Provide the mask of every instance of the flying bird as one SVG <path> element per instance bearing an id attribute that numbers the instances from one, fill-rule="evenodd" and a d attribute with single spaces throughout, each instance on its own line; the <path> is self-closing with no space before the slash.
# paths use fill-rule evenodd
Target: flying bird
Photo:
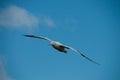
<path id="1" fill-rule="evenodd" d="M 67 50 L 65 49 L 70 49 L 77 53 L 78 53 L 83 57 L 92 62 L 96 64 L 100 64 L 96 62 L 86 56 L 78 50 L 75 49 L 69 46 L 64 45 L 61 43 L 57 41 L 54 41 L 46 37 L 41 36 L 27 35 L 23 35 L 27 37 L 28 37 L 41 39 L 49 41 L 49 45 L 50 45 L 55 49 L 61 52 L 66 53 L 67 53 Z"/>

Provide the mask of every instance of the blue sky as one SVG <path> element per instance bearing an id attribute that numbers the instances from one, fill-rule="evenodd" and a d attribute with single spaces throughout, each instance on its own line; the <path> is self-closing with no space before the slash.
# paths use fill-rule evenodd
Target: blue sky
<path id="1" fill-rule="evenodd" d="M 120 5 L 119 7 L 120 2 L 117 0 L 62 0 L 58 1 L 54 0 L 5 0 L 0 2 L 0 35 L 1 37 L 0 42 L 1 46 L 0 47 L 0 80 L 120 80 L 119 76 L 120 72 L 119 68 L 120 66 L 119 58 L 120 54 L 120 36 Z M 93 64 L 74 52 L 68 49 L 68 54 L 63 54 L 53 49 L 52 47 L 48 46 L 48 42 L 43 40 L 28 38 L 23 36 L 23 34 L 31 34 L 44 36 L 60 42 L 66 45 L 70 46 L 79 50 L 92 59 L 101 64 L 100 66 Z"/>

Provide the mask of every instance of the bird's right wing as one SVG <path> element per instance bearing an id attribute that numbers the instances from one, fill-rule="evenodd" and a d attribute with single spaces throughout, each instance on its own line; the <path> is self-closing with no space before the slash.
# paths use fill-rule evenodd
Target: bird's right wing
<path id="1" fill-rule="evenodd" d="M 96 62 L 86 56 L 78 50 L 74 49 L 74 48 L 67 46 L 64 45 L 64 47 L 72 50 L 77 53 L 81 54 L 81 56 L 94 63 L 99 65 L 100 64 Z"/>
<path id="2" fill-rule="evenodd" d="M 41 39 L 50 41 L 51 43 L 52 40 L 48 38 L 40 36 L 29 35 L 25 35 L 23 36 L 29 37 Z"/>

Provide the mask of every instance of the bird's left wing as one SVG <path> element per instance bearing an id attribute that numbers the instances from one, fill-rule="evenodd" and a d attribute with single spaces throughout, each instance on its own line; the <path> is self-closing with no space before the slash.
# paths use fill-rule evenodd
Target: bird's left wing
<path id="1" fill-rule="evenodd" d="M 50 41 L 51 43 L 52 40 L 48 38 L 40 36 L 29 35 L 25 35 L 23 36 L 29 37 L 41 39 Z"/>
<path id="2" fill-rule="evenodd" d="M 77 53 L 81 54 L 81 56 L 94 63 L 99 65 L 100 64 L 96 62 L 86 56 L 78 50 L 75 49 L 71 47 L 67 46 L 64 45 L 65 48 L 70 49 Z"/>

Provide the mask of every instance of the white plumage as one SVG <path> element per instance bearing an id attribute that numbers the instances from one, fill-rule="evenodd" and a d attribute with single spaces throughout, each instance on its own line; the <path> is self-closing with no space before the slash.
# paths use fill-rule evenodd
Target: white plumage
<path id="1" fill-rule="evenodd" d="M 98 63 L 89 58 L 80 52 L 80 51 L 68 46 L 61 44 L 60 42 L 54 41 L 48 38 L 40 36 L 29 35 L 25 35 L 23 36 L 29 37 L 41 39 L 49 41 L 50 45 L 57 50 L 64 53 L 67 53 L 67 50 L 65 49 L 70 49 L 77 53 L 81 54 L 81 56 L 92 62 L 96 64 L 98 64 Z"/>

